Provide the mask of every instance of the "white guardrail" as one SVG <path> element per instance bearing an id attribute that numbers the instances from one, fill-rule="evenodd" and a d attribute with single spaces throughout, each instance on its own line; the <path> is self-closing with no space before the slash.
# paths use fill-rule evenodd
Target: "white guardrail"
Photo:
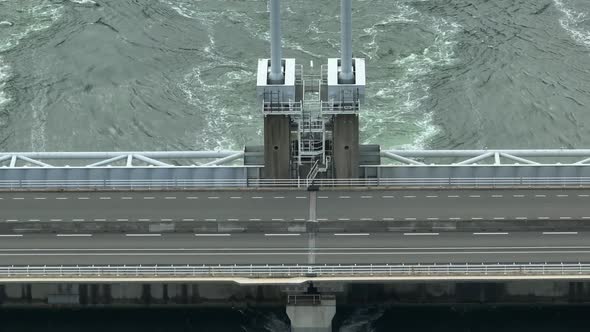
<path id="1" fill-rule="evenodd" d="M 582 276 L 587 275 L 590 279 L 590 263 L 539 263 L 515 264 L 419 264 L 409 265 L 405 264 L 359 265 L 154 265 L 62 266 L 0 266 L 0 279 L 13 278 L 150 278 L 158 277 L 163 278 L 271 278 L 326 277 L 344 278 L 357 277 L 422 277 L 426 276 L 447 277 L 508 276 Z"/>
<path id="2" fill-rule="evenodd" d="M 356 179 L 317 179 L 310 181 L 303 179 L 286 179 L 282 180 L 260 179 L 219 179 L 195 180 L 191 179 L 155 180 L 0 180 L 0 189 L 9 190 L 36 189 L 127 189 L 131 190 L 154 189 L 184 189 L 209 188 L 306 188 L 310 185 L 321 187 L 412 187 L 437 188 L 460 187 L 478 188 L 533 187 L 585 187 L 590 186 L 590 177 L 495 177 L 493 178 L 378 178 Z"/>

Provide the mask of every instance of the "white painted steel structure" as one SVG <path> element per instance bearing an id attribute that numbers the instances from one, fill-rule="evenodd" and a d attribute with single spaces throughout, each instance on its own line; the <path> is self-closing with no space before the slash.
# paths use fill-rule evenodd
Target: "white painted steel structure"
<path id="1" fill-rule="evenodd" d="M 350 83 L 354 83 L 354 77 L 352 59 L 352 0 L 341 0 L 341 69 L 339 77 L 342 83 L 346 84 Z"/>
<path id="2" fill-rule="evenodd" d="M 280 83 L 284 78 L 283 74 L 282 65 L 282 46 L 280 12 L 280 0 L 271 0 L 270 6 L 271 18 L 271 68 L 269 76 L 269 80 L 274 83 Z"/>
<path id="3" fill-rule="evenodd" d="M 4 152 L 0 152 L 0 169 L 4 168 L 37 167 L 45 167 L 50 168 L 57 167 L 80 166 L 88 168 L 121 166 L 126 167 L 146 166 L 169 167 L 174 167 L 182 165 L 188 165 L 197 167 L 216 166 L 230 163 L 241 158 L 245 155 L 243 151 L 139 151 L 135 152 Z"/>
<path id="4" fill-rule="evenodd" d="M 564 279 L 569 278 L 590 279 L 590 263 L 535 263 L 519 264 L 515 263 L 479 264 L 467 263 L 465 264 L 378 264 L 324 265 L 139 265 L 63 266 L 0 266 L 0 281 L 5 282 L 9 280 L 20 282 L 48 279 L 54 280 L 65 279 L 77 279 L 81 280 L 93 278 L 108 279 L 148 279 L 153 278 L 170 280 L 186 278 L 217 279 L 251 279 L 253 284 L 260 280 L 267 280 L 271 278 L 293 279 L 297 278 L 301 282 L 316 278 L 328 278 L 333 281 L 360 278 L 404 279 L 408 280 L 429 278 L 455 280 L 475 278 L 482 279 L 517 279 L 521 278 L 534 279 Z"/>
<path id="5" fill-rule="evenodd" d="M 583 187 L 590 185 L 590 149 L 572 150 L 397 150 L 381 151 L 381 157 L 391 159 L 394 164 L 370 165 L 361 166 L 362 177 L 358 179 L 318 179 L 308 178 L 277 180 L 261 180 L 262 165 L 243 165 L 246 154 L 241 151 L 101 152 L 58 152 L 0 153 L 0 189 L 122 189 L 144 188 L 149 189 L 167 189 L 219 187 L 290 187 L 303 188 L 312 184 L 321 187 L 377 187 L 381 186 L 404 187 L 498 187 L 540 186 Z M 260 156 L 260 153 L 248 153 L 248 156 Z"/>

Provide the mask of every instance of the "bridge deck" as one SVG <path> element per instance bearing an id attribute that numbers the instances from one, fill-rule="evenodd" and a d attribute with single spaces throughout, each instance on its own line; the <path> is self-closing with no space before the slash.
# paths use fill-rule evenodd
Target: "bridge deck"
<path id="1" fill-rule="evenodd" d="M 241 222 L 255 221 L 260 222 L 305 221 L 316 214 L 318 221 L 393 221 L 520 220 L 590 220 L 590 211 L 587 207 L 590 202 L 590 191 L 579 189 L 514 189 L 442 190 L 385 190 L 321 191 L 317 194 L 317 211 L 310 211 L 316 204 L 311 204 L 309 191 L 252 191 L 146 192 L 30 192 L 0 193 L 0 222 L 134 222 L 162 222 L 185 221 L 197 222 L 216 221 Z"/>
<path id="2" fill-rule="evenodd" d="M 0 265 L 81 265 L 192 264 L 308 264 L 310 256 L 307 234 L 284 236 L 280 234 L 234 234 L 227 236 L 203 236 L 192 234 L 162 234 L 158 236 L 138 234 L 90 234 L 74 237 L 67 234 L 49 235 L 27 234 L 17 238 L 3 238 L 0 244 Z M 470 263 L 590 262 L 590 233 L 552 233 L 530 232 L 492 233 L 467 233 L 450 232 L 437 234 L 404 233 L 320 234 L 316 235 L 314 254 L 316 264 L 353 264 Z"/>

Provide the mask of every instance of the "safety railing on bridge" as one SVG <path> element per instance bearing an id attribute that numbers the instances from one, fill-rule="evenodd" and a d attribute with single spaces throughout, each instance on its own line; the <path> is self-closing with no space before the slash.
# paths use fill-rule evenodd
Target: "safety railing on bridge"
<path id="1" fill-rule="evenodd" d="M 174 190 L 208 188 L 307 188 L 310 183 L 304 179 L 171 179 L 153 180 L 0 180 L 0 190 L 30 190 L 34 189 L 53 190 Z M 561 188 L 581 188 L 590 186 L 590 177 L 505 177 L 483 178 L 450 178 L 377 178 L 355 179 L 316 179 L 313 185 L 324 188 L 379 187 L 406 188 L 534 188 L 556 187 Z"/>
<path id="2" fill-rule="evenodd" d="M 14 279 L 71 278 L 222 278 L 280 278 L 313 277 L 351 278 L 358 277 L 464 277 L 491 276 L 512 276 L 516 277 L 529 276 L 586 276 L 590 277 L 590 263 L 581 263 L 572 263 L 480 264 L 412 264 L 318 265 L 149 265 L 139 265 L 65 266 L 0 266 L 0 280 L 8 278 Z"/>

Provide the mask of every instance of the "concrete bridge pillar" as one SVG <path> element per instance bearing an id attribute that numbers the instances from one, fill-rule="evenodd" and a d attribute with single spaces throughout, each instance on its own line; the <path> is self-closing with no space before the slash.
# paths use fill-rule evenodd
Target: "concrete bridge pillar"
<path id="1" fill-rule="evenodd" d="M 264 117 L 264 153 L 265 159 L 264 178 L 269 179 L 286 179 L 290 178 L 290 117 L 282 115 L 269 115 Z"/>
<path id="2" fill-rule="evenodd" d="M 289 295 L 286 311 L 291 323 L 291 332 L 332 332 L 332 321 L 336 311 L 336 303 L 335 296 L 331 295 L 310 294 L 310 295 Z"/>

